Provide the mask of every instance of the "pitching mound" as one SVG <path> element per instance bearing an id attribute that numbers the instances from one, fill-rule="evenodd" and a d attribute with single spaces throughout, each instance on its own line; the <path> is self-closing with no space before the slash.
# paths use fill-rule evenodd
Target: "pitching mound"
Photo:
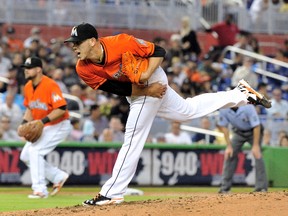
<path id="1" fill-rule="evenodd" d="M 63 208 L 47 209 L 1 213 L 1 215 L 10 216 L 87 216 L 91 215 L 120 216 L 180 216 L 197 215 L 202 216 L 229 215 L 241 215 L 245 216 L 249 215 L 258 216 L 268 216 L 272 215 L 283 216 L 288 216 L 288 192 L 284 191 L 282 192 L 254 193 L 243 193 L 223 195 L 213 194 L 200 194 L 180 197 L 176 199 L 156 200 L 128 202 L 115 206 L 104 206 L 90 207 L 74 206 Z"/>

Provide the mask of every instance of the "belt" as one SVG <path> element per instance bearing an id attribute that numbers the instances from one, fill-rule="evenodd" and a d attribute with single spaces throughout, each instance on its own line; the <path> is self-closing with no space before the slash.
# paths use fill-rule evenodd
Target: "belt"
<path id="1" fill-rule="evenodd" d="M 240 130 L 236 128 L 233 128 L 233 131 L 236 133 L 244 133 L 253 132 L 253 129 L 245 130 Z"/>

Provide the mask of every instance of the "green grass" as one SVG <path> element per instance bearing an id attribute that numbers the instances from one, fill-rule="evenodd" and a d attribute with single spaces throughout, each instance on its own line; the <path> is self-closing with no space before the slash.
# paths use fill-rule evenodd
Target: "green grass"
<path id="1" fill-rule="evenodd" d="M 63 207 L 80 205 L 85 199 L 92 198 L 99 191 L 100 187 L 82 187 L 84 186 L 76 187 L 64 187 L 58 195 L 54 197 L 49 197 L 46 199 L 28 199 L 27 196 L 31 191 L 30 187 L 10 187 L 0 187 L 0 212 L 10 211 L 25 210 Z M 201 193 L 209 193 L 214 194 L 218 192 L 219 187 L 132 187 L 144 191 L 144 196 L 126 196 L 124 201 L 139 201 L 160 199 L 175 198 L 180 196 Z M 246 187 L 233 187 L 232 192 L 240 193 L 243 192 L 251 192 L 254 188 Z M 288 189 L 280 188 L 269 188 L 269 191 L 282 191 Z"/>

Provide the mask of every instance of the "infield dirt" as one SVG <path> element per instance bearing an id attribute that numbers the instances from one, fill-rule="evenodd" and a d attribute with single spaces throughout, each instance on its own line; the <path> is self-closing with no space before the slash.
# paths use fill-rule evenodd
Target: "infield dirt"
<path id="1" fill-rule="evenodd" d="M 94 215 L 113 216 L 176 216 L 201 216 L 216 216 L 220 215 L 233 216 L 288 216 L 288 191 L 281 191 L 283 192 L 251 193 L 242 193 L 228 194 L 226 195 L 198 193 L 189 195 L 185 194 L 179 194 L 179 198 L 173 199 L 126 202 L 120 205 L 108 206 L 85 207 L 79 206 L 81 205 L 62 208 L 48 209 L 35 210 L 11 212 L 4 212 L 0 213 L 1 216 L 60 216 L 90 216 Z"/>

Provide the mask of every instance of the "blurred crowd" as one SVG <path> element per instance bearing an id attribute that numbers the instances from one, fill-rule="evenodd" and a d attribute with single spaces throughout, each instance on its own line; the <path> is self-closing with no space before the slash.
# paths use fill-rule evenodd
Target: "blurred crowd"
<path id="1" fill-rule="evenodd" d="M 69 111 L 79 113 L 84 116 L 80 119 L 71 115 L 71 122 L 74 128 L 67 140 L 79 142 L 123 142 L 125 126 L 129 110 L 129 105 L 125 98 L 97 90 L 93 90 L 85 85 L 78 77 L 75 71 L 76 56 L 68 44 L 64 44 L 62 38 L 53 38 L 49 41 L 44 41 L 40 27 L 31 27 L 30 35 L 24 40 L 17 39 L 17 33 L 13 25 L 2 25 L 0 30 L 0 91 L 1 95 L 0 108 L 0 134 L 1 140 L 14 141 L 20 141 L 16 131 L 18 126 L 21 122 L 23 111 L 23 88 L 26 82 L 22 68 L 23 60 L 30 56 L 39 56 L 43 62 L 43 70 L 47 76 L 52 77 L 59 85 L 63 92 L 80 98 L 81 104 L 71 99 L 67 99 Z M 233 46 L 260 54 L 262 53 L 258 40 L 250 33 L 239 29 L 233 22 L 233 15 L 228 14 L 223 21 L 206 30 L 206 34 L 217 33 L 218 46 L 213 46 L 207 53 L 203 53 L 195 31 L 191 27 L 189 18 L 183 17 L 179 30 L 168 39 L 156 37 L 153 42 L 165 49 L 167 53 L 162 65 L 167 74 L 169 85 L 177 92 L 185 98 L 205 93 L 226 90 L 234 87 L 239 80 L 244 78 L 255 88 L 272 100 L 272 108 L 267 110 L 257 106 L 257 110 L 263 121 L 264 126 L 270 118 L 279 123 L 279 125 L 287 122 L 288 106 L 288 86 L 286 82 L 261 75 L 255 72 L 261 65 L 254 59 L 228 52 L 224 56 L 222 50 L 228 45 Z M 193 134 L 180 130 L 180 122 L 171 122 L 171 127 L 167 131 L 149 137 L 148 143 L 179 143 L 184 144 L 201 143 L 222 144 L 223 140 L 216 136 L 208 136 L 204 134 Z M 288 134 L 286 130 L 277 131 L 277 141 L 273 138 L 271 128 L 274 124 L 270 127 L 265 127 L 264 140 L 264 145 L 280 145 L 287 146 L 287 138 Z M 274 55 L 269 57 L 288 63 L 288 38 Z M 278 75 L 288 77 L 288 68 L 267 63 L 266 69 Z M 209 130 L 217 131 L 217 125 L 213 119 L 206 117 L 201 119 L 199 127 Z M 233 64 L 227 64 L 222 61 L 223 57 L 232 59 Z"/>

